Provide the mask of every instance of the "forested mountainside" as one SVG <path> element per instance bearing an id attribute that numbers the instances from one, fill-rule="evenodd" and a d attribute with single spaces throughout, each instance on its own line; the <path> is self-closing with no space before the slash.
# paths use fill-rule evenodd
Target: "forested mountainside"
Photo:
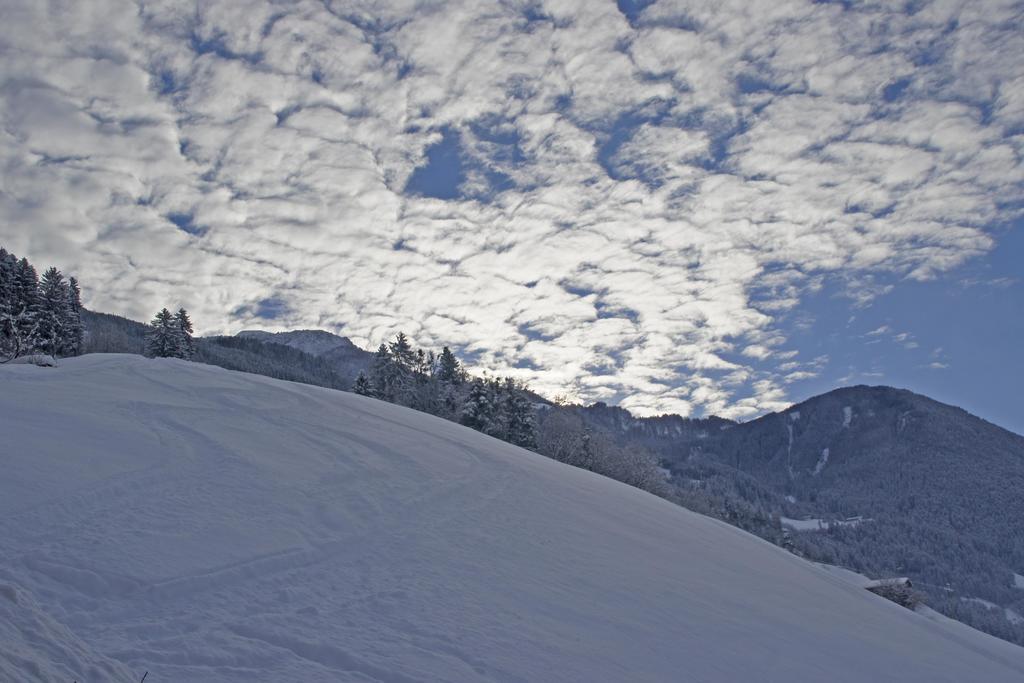
<path id="1" fill-rule="evenodd" d="M 238 337 L 287 346 L 320 358 L 331 366 L 334 373 L 343 378 L 349 385 L 353 384 L 360 372 L 366 372 L 370 367 L 374 354 L 358 347 L 345 337 L 321 330 L 303 330 L 275 333 L 257 330 L 239 332 Z"/>
<path id="2" fill-rule="evenodd" d="M 348 390 L 352 385 L 352 374 L 346 366 L 308 353 L 299 348 L 256 335 L 203 337 L 195 340 L 195 353 L 192 360 L 229 369 L 255 373 L 271 377 L 332 388 Z M 115 315 L 83 310 L 82 317 L 85 330 L 84 349 L 86 353 L 123 353 L 144 354 L 146 337 L 151 328 L 145 324 Z M 325 333 L 336 339 L 344 339 Z"/>
<path id="3" fill-rule="evenodd" d="M 599 404 L 582 410 L 590 424 L 613 433 L 621 444 L 638 443 L 657 453 L 682 496 L 702 494 L 719 516 L 803 554 L 874 575 L 908 575 L 935 606 L 987 630 L 1024 645 L 1024 594 L 1019 577 L 1024 569 L 1024 438 L 958 409 L 908 391 L 884 387 L 859 386 L 839 389 L 745 424 L 716 420 L 684 420 L 675 416 L 644 419 Z"/>

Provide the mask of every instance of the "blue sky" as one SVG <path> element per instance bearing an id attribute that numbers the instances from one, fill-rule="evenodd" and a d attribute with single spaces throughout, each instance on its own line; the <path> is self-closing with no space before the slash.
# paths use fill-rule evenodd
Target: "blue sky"
<path id="1" fill-rule="evenodd" d="M 934 281 L 900 283 L 888 294 L 875 300 L 870 307 L 852 311 L 837 303 L 834 292 L 824 292 L 806 301 L 806 309 L 814 312 L 815 323 L 792 337 L 802 349 L 829 355 L 828 371 L 794 384 L 791 395 L 797 400 L 848 384 L 886 384 L 907 388 L 962 408 L 1024 435 L 1024 412 L 1017 397 L 1024 372 L 1024 356 L 1019 352 L 1024 334 L 1024 286 L 1021 264 L 1024 253 L 1024 231 L 1019 223 L 1001 235 L 997 245 L 987 257 L 974 260 Z"/>
<path id="2" fill-rule="evenodd" d="M 452 345 L 484 369 L 517 375 L 545 394 L 620 403 L 639 413 L 717 414 L 744 420 L 844 383 L 896 384 L 958 404 L 1019 432 L 1024 430 L 1015 390 L 1020 377 L 1022 210 L 1024 204 L 1024 10 L 1018 1 L 908 3 L 607 1 L 182 3 L 109 0 L 66 4 L 13 2 L 0 29 L 3 185 L 0 189 L 0 243 L 41 263 L 54 263 L 81 277 L 87 306 L 144 319 L 163 305 L 189 307 L 200 332 L 227 333 L 249 328 L 328 328 L 370 348 L 401 329 L 423 346 Z"/>

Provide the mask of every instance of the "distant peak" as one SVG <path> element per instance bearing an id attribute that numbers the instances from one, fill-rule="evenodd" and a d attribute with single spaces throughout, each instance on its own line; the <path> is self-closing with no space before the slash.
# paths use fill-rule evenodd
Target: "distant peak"
<path id="1" fill-rule="evenodd" d="M 280 332 L 271 332 L 260 330 L 247 330 L 239 332 L 236 336 L 285 345 L 315 355 L 321 355 L 340 347 L 354 347 L 353 343 L 347 338 L 325 330 L 305 329 Z"/>

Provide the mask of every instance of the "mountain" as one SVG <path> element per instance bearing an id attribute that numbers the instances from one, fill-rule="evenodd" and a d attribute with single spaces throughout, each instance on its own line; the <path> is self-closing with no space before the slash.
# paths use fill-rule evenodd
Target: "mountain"
<path id="1" fill-rule="evenodd" d="M 743 424 L 669 417 L 639 419 L 598 404 L 583 411 L 593 426 L 616 433 L 619 441 L 639 443 L 657 453 L 679 489 L 729 491 L 721 497 L 749 505 L 753 516 L 781 518 L 783 525 L 761 531 L 751 519 L 741 525 L 772 540 L 783 541 L 799 552 L 874 575 L 906 575 L 927 592 L 931 603 L 951 614 L 1019 643 L 1024 643 L 1024 594 L 1015 579 L 1024 569 L 1024 438 L 963 411 L 908 391 L 884 387 L 859 386 L 839 389 Z M 609 426 L 608 413 L 613 412 L 620 427 Z"/>
<path id="2" fill-rule="evenodd" d="M 599 402 L 585 407 L 584 412 L 587 421 L 592 425 L 617 435 L 618 440 L 634 443 L 638 443 L 656 452 L 660 452 L 666 449 L 673 453 L 681 443 L 699 443 L 720 432 L 735 426 L 736 422 L 715 416 L 699 419 L 686 418 L 673 414 L 669 414 L 645 418 L 636 418 L 626 409 Z"/>
<path id="3" fill-rule="evenodd" d="M 858 577 L 808 562 L 734 528 L 608 479 L 570 467 L 425 414 L 359 396 L 176 360 L 99 354 L 63 360 L 60 367 L 0 366 L 0 430 L 5 435 L 0 482 L 0 615 L 0 672 L 11 680 L 138 680 L 145 670 L 152 681 L 477 681 L 492 680 L 667 681 L 1018 681 L 1024 677 L 1024 650 L 929 613 L 914 613 L 867 592 Z"/>
<path id="4" fill-rule="evenodd" d="M 358 372 L 368 366 L 372 354 L 357 348 L 346 338 L 320 331 L 303 331 L 279 334 L 249 330 L 236 336 L 210 336 L 196 339 L 196 354 L 193 360 L 229 369 L 254 373 L 276 378 L 339 389 L 349 389 Z M 145 338 L 150 326 L 123 317 L 83 309 L 82 318 L 85 329 L 84 353 L 129 353 L 142 355 L 145 350 Z"/>
<path id="5" fill-rule="evenodd" d="M 302 330 L 274 333 L 258 330 L 241 331 L 237 336 L 241 338 L 252 339 L 267 343 L 281 344 L 320 358 L 332 365 L 333 371 L 351 383 L 361 371 L 365 371 L 369 367 L 373 357 L 372 353 L 358 347 L 347 338 L 322 330 Z"/>
<path id="6" fill-rule="evenodd" d="M 259 330 L 247 330 L 238 333 L 238 337 L 246 337 L 266 342 L 271 342 L 291 347 L 312 355 L 322 355 L 327 352 L 340 347 L 356 348 L 354 344 L 347 338 L 322 330 L 298 330 L 275 333 Z"/>
<path id="7" fill-rule="evenodd" d="M 83 308 L 80 313 L 84 329 L 84 353 L 130 353 L 142 355 L 145 351 L 145 338 L 150 326 L 121 316 L 88 310 Z"/>

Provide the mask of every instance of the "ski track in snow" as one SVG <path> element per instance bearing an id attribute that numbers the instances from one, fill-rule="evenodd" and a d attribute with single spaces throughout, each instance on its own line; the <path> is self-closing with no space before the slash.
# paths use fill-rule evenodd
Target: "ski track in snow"
<path id="1" fill-rule="evenodd" d="M 0 429 L 6 436 L 0 492 L 0 680 L 137 681 L 148 670 L 147 682 L 360 681 L 675 681 L 779 681 L 1024 681 L 1024 650 L 957 624 L 911 613 L 866 592 L 845 574 L 805 562 L 752 536 L 610 480 L 551 461 L 433 417 L 357 396 L 179 361 L 99 354 L 65 361 L 58 368 L 0 367 Z"/>

